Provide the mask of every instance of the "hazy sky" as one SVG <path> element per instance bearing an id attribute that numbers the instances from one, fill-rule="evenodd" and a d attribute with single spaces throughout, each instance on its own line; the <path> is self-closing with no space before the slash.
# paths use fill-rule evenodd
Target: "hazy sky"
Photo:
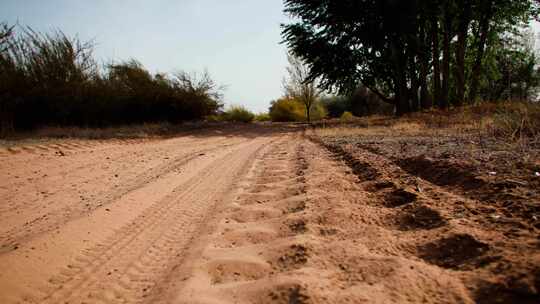
<path id="1" fill-rule="evenodd" d="M 56 0 L 0 0 L 0 21 L 17 22 L 22 25 L 28 25 L 40 31 L 59 29 L 70 35 L 77 35 L 83 40 L 93 39 L 96 44 L 96 57 L 103 62 L 113 59 L 135 58 L 152 72 L 173 72 L 179 69 L 187 71 L 202 71 L 206 68 L 217 82 L 227 86 L 224 99 L 228 103 L 242 104 L 255 111 L 266 111 L 270 100 L 279 97 L 282 92 L 281 84 L 286 65 L 286 47 L 279 44 L 281 40 L 279 24 L 288 19 L 282 14 L 282 0 L 263 1 L 245 0 Z"/>
<path id="2" fill-rule="evenodd" d="M 279 97 L 282 92 L 282 79 L 285 74 L 286 60 L 286 48 L 278 43 L 281 41 L 279 24 L 288 21 L 282 12 L 282 0 L 91 0 L 0 0 L 0 20 L 30 26 L 39 31 L 59 29 L 70 35 L 77 35 L 83 40 L 94 40 L 96 44 L 96 57 L 102 61 L 136 58 L 152 72 L 173 72 L 180 69 L 190 72 L 208 70 L 217 82 L 226 86 L 225 99 L 226 103 L 242 104 L 255 111 L 266 111 L 270 100 Z M 539 32 L 540 28 L 536 23 L 535 30 Z"/>

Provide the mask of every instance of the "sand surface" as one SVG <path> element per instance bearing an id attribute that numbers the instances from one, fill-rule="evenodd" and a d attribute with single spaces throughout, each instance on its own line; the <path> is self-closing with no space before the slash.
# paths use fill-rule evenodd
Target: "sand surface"
<path id="1" fill-rule="evenodd" d="M 47 144 L 14 147 L 0 152 L 0 303 L 400 303 L 475 303 L 475 298 L 462 269 L 433 263 L 430 254 L 444 249 L 417 249 L 442 235 L 453 235 L 458 243 L 472 242 L 473 257 L 480 255 L 484 247 L 466 238 L 472 231 L 460 229 L 459 220 L 427 219 L 427 227 L 405 227 L 396 225 L 396 207 L 407 204 L 410 197 L 403 192 L 381 195 L 358 181 L 362 177 L 343 159 L 308 138 L 300 131 L 243 128 L 221 132 L 208 131 L 167 139 L 90 141 L 68 140 Z M 382 183 L 369 186 L 386 188 Z"/>

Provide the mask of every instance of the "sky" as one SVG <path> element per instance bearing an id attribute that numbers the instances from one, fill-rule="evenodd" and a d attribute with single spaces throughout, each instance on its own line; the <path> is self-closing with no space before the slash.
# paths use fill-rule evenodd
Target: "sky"
<path id="1" fill-rule="evenodd" d="M 270 101 L 282 95 L 282 80 L 286 73 L 286 47 L 281 44 L 280 24 L 289 21 L 282 11 L 283 7 L 282 0 L 92 0 L 0 0 L 0 21 L 30 26 L 36 30 L 44 32 L 60 30 L 69 35 L 77 36 L 84 41 L 92 40 L 95 44 L 95 55 L 100 62 L 105 63 L 116 60 L 136 59 L 152 72 L 171 73 L 180 70 L 188 72 L 200 72 L 207 70 L 218 84 L 226 86 L 224 99 L 227 104 L 244 105 L 254 112 L 267 111 Z M 536 32 L 540 32 L 540 25 L 536 23 L 532 26 Z"/>
<path id="2" fill-rule="evenodd" d="M 100 62 L 105 63 L 115 60 L 136 59 L 152 72 L 174 72 L 180 70 L 191 72 L 202 72 L 206 69 L 217 83 L 226 87 L 224 99 L 227 104 L 241 104 L 256 112 L 267 111 L 270 101 L 282 95 L 282 80 L 286 73 L 286 47 L 281 44 L 280 25 L 288 20 L 282 11 L 282 0 L 261 1 L 247 0 L 34 0 L 0 0 L 0 21 L 30 26 L 35 30 L 46 32 L 58 29 L 69 35 L 77 35 L 82 41 L 93 40 L 95 44 L 95 55 Z"/>

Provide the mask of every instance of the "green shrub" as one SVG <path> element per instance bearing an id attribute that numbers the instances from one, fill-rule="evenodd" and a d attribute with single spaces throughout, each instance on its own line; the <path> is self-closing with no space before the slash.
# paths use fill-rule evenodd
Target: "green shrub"
<path id="1" fill-rule="evenodd" d="M 254 121 L 255 115 L 244 107 L 242 106 L 232 106 L 227 109 L 223 115 L 225 120 L 233 122 L 242 122 L 246 123 Z"/>
<path id="2" fill-rule="evenodd" d="M 208 122 L 219 122 L 224 120 L 224 119 L 223 115 L 219 115 L 215 114 L 213 115 L 209 115 L 205 117 L 205 120 Z"/>
<path id="3" fill-rule="evenodd" d="M 256 114 L 254 120 L 256 121 L 263 122 L 267 121 L 271 121 L 271 117 L 269 113 L 258 113 L 260 114 Z"/>
<path id="4" fill-rule="evenodd" d="M 340 117 L 340 121 L 345 122 L 349 122 L 353 120 L 354 120 L 354 116 L 351 112 L 345 111 Z"/>
<path id="5" fill-rule="evenodd" d="M 314 121 L 320 120 L 326 117 L 328 113 L 326 109 L 322 103 L 320 102 L 315 102 L 311 107 L 310 112 L 311 120 Z M 304 119 L 305 117 L 305 112 L 303 115 Z"/>
<path id="6" fill-rule="evenodd" d="M 271 106 L 269 112 L 272 121 L 283 122 L 304 122 L 307 120 L 306 115 L 305 105 L 295 99 L 291 98 L 282 98 L 271 102 Z M 327 113 L 326 109 L 321 102 L 315 102 L 311 107 L 310 112 L 311 120 L 314 121 L 322 119 L 326 117 Z"/>
<path id="7" fill-rule="evenodd" d="M 271 106 L 269 112 L 272 121 L 279 122 L 284 122 L 301 121 L 305 120 L 304 106 L 300 103 L 293 99 L 289 98 L 282 98 L 271 102 Z"/>

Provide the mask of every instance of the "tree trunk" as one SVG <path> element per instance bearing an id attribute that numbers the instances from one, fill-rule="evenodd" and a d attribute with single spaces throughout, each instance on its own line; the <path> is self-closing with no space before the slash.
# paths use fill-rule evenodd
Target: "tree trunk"
<path id="1" fill-rule="evenodd" d="M 432 43 L 433 65 L 433 91 L 434 103 L 440 104 L 441 92 L 440 66 L 439 55 L 440 55 L 439 50 L 439 29 L 437 17 L 435 13 L 431 16 L 431 37 Z"/>
<path id="2" fill-rule="evenodd" d="M 419 79 L 416 67 L 418 64 L 418 60 L 415 59 L 415 56 L 410 56 L 410 60 L 409 58 L 410 63 L 409 67 L 410 73 L 410 81 L 411 85 L 410 94 L 409 93 L 411 100 L 411 110 L 414 111 L 418 111 L 420 108 L 418 93 L 419 89 Z"/>
<path id="3" fill-rule="evenodd" d="M 455 58 L 456 56 L 455 80 L 456 78 L 456 97 L 455 104 L 458 106 L 462 105 L 465 99 L 465 57 L 467 46 L 467 37 L 470 21 L 471 23 L 471 0 L 462 0 L 459 2 L 461 11 L 459 15 L 458 36 L 456 51 Z"/>
<path id="4" fill-rule="evenodd" d="M 472 71 L 472 76 L 469 95 L 469 101 L 473 103 L 477 96 L 480 78 L 480 74 L 482 73 L 482 62 L 485 50 L 486 43 L 489 32 L 489 24 L 492 17 L 493 0 L 484 0 L 482 3 L 482 12 L 484 12 L 480 20 L 479 28 L 480 34 L 476 56 Z"/>
<path id="5" fill-rule="evenodd" d="M 419 48 L 420 72 L 419 78 L 420 94 L 420 108 L 431 108 L 431 102 L 429 99 L 429 91 L 427 79 L 429 70 L 429 62 L 428 53 L 429 43 L 426 43 L 425 21 L 420 24 L 420 41 L 422 42 Z"/>
<path id="6" fill-rule="evenodd" d="M 398 116 L 402 116 L 402 115 L 410 112 L 409 99 L 408 93 L 409 93 L 405 82 L 401 81 L 398 84 L 398 94 L 399 94 L 396 99 L 396 115 Z"/>
<path id="7" fill-rule="evenodd" d="M 311 104 L 307 105 L 309 104 L 306 104 L 306 115 L 307 123 L 310 124 L 311 122 L 310 112 Z"/>
<path id="8" fill-rule="evenodd" d="M 396 99 L 396 116 L 400 116 L 409 112 L 410 112 L 409 95 L 409 90 L 407 84 L 407 79 L 404 67 L 405 63 L 401 62 L 401 68 L 397 70 L 396 77 L 396 85 L 395 89 Z"/>
<path id="9" fill-rule="evenodd" d="M 404 44 L 399 41 L 399 37 L 395 37 L 397 38 L 391 41 L 392 59 L 394 66 L 394 89 L 396 105 L 396 115 L 400 116 L 410 111 L 409 98 L 408 99 L 409 91 L 407 85 L 407 76 L 406 72 L 407 68 L 407 55 L 405 52 L 403 45 Z"/>
<path id="10" fill-rule="evenodd" d="M 445 10 L 443 24 L 443 56 L 442 79 L 442 85 L 439 108 L 448 108 L 449 104 L 449 91 L 450 57 L 450 42 L 452 35 L 452 18 L 449 11 L 451 9 L 446 5 Z"/>
<path id="11" fill-rule="evenodd" d="M 9 100 L 0 100 L 0 138 L 2 138 L 6 137 L 14 131 L 14 116 L 8 104 Z"/>

